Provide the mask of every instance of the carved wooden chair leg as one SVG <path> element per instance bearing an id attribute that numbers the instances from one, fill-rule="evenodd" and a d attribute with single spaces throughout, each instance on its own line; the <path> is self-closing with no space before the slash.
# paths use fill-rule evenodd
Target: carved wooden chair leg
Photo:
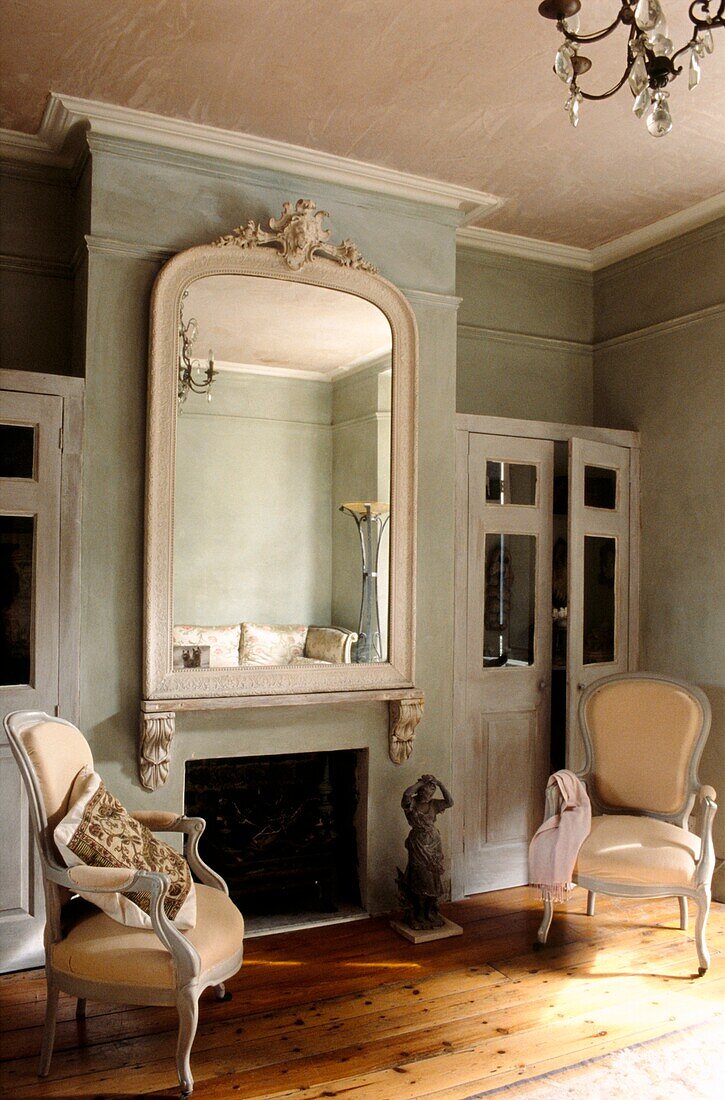
<path id="1" fill-rule="evenodd" d="M 47 986 L 46 1010 L 42 1045 L 39 1063 L 38 1075 L 44 1077 L 48 1075 L 52 1057 L 54 1043 L 59 993 L 59 988 L 48 979 Z"/>
<path id="2" fill-rule="evenodd" d="M 76 1012 L 76 1020 L 84 1020 L 86 1017 L 86 999 L 80 997 L 77 999 Z"/>
<path id="3" fill-rule="evenodd" d="M 698 890 L 698 895 L 696 900 L 698 908 L 695 931 L 696 948 L 698 955 L 700 977 L 706 972 L 710 963 L 710 955 L 706 943 L 705 932 L 710 906 L 711 895 L 709 887 L 701 886 Z"/>
<path id="4" fill-rule="evenodd" d="M 179 1018 L 179 1026 L 177 1042 L 176 1060 L 182 1098 L 189 1097 L 193 1091 L 194 1083 L 190 1065 L 191 1050 L 196 1032 L 198 1020 L 198 998 L 196 989 L 187 988 L 179 991 L 177 997 L 177 1006 Z"/>
<path id="5" fill-rule="evenodd" d="M 544 911 L 542 920 L 537 935 L 537 940 L 534 945 L 535 949 L 544 946 L 546 943 L 553 917 L 554 906 L 552 900 L 546 900 L 544 903 Z"/>
<path id="6" fill-rule="evenodd" d="M 587 908 L 586 910 L 587 916 L 594 916 L 595 912 L 596 898 L 596 893 L 592 891 L 587 891 Z"/>
<path id="7" fill-rule="evenodd" d="M 680 929 L 686 931 L 688 923 L 688 901 L 687 897 L 683 895 L 678 897 L 680 916 Z"/>

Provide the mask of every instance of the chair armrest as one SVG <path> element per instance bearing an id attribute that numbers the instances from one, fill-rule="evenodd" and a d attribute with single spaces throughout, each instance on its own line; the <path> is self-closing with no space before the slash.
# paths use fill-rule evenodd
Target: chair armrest
<path id="1" fill-rule="evenodd" d="M 701 854 L 696 866 L 695 879 L 697 885 L 710 885 L 715 863 L 715 854 L 712 836 L 713 821 L 718 808 L 715 801 L 716 792 L 710 785 L 703 785 L 698 792 L 698 796 L 704 806 L 701 829 Z"/>
<path id="2" fill-rule="evenodd" d="M 133 811 L 130 815 L 153 831 L 168 832 L 180 832 L 186 834 L 189 838 L 186 850 L 186 858 L 192 871 L 203 884 L 219 889 L 228 894 L 228 888 L 223 878 L 205 864 L 198 852 L 199 840 L 207 825 L 203 818 L 181 816 L 169 811 Z"/>
<path id="3" fill-rule="evenodd" d="M 130 816 L 153 831 L 175 831 L 176 823 L 181 819 L 179 815 L 172 811 L 148 810 L 130 811 Z"/>
<path id="4" fill-rule="evenodd" d="M 46 874 L 49 879 L 74 892 L 79 890 L 92 894 L 141 892 L 150 894 L 149 915 L 154 932 L 173 957 L 178 988 L 197 978 L 201 969 L 201 962 L 198 952 L 179 929 L 169 919 L 165 911 L 164 902 L 170 885 L 168 877 L 165 873 L 127 868 L 101 868 L 89 866 L 66 868 L 46 862 Z"/>

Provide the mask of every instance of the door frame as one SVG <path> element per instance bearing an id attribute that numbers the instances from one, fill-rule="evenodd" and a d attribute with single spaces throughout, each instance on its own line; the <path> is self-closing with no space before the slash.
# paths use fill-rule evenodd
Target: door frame
<path id="1" fill-rule="evenodd" d="M 630 539 L 628 639 L 630 670 L 637 670 L 639 655 L 639 584 L 640 516 L 639 480 L 640 470 L 640 435 L 638 431 L 460 413 L 455 416 L 456 442 L 454 590 L 454 663 L 452 773 L 454 791 L 465 792 L 466 743 L 457 733 L 466 729 L 467 717 L 466 678 L 468 559 L 468 468 L 469 434 L 484 434 L 567 442 L 574 437 L 628 448 L 630 452 Z M 464 852 L 465 794 L 460 794 L 451 812 L 451 898 L 457 901 L 465 896 L 465 856 Z"/>
<path id="2" fill-rule="evenodd" d="M 0 391 L 59 396 L 63 399 L 60 496 L 59 640 L 59 663 L 56 713 L 77 725 L 79 720 L 80 682 L 81 581 L 80 574 L 81 532 L 82 449 L 85 379 L 32 372 L 0 369 Z"/>

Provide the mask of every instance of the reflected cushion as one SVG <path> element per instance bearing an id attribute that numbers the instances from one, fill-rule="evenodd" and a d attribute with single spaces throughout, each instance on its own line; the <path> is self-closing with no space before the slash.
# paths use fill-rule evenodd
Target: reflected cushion
<path id="1" fill-rule="evenodd" d="M 593 879 L 613 885 L 666 885 L 693 886 L 696 863 L 700 854 L 700 838 L 677 826 L 654 818 L 624 815 L 603 815 L 593 818 L 590 833 L 579 851 L 575 872 L 575 879 Z"/>
<path id="2" fill-rule="evenodd" d="M 307 633 L 305 649 L 305 657 L 318 661 L 337 664 L 349 662 L 349 653 L 352 642 L 358 637 L 348 631 L 333 627 L 310 626 Z"/>
<path id="3" fill-rule="evenodd" d="M 260 665 L 286 665 L 303 656 L 308 628 L 304 625 L 275 625 L 245 622 L 241 624 L 241 640 L 240 661 Z"/>
<path id="4" fill-rule="evenodd" d="M 174 647 L 187 647 L 191 649 L 198 647 L 209 647 L 209 667 L 230 667 L 238 665 L 241 628 L 240 624 L 214 626 L 174 625 L 172 642 Z"/>
<path id="5" fill-rule="evenodd" d="M 50 948 L 52 963 L 55 968 L 79 978 L 130 985 L 151 986 L 174 989 L 175 981 L 173 957 L 153 932 L 137 928 L 125 928 L 97 910 L 91 910 L 80 918 L 63 940 Z M 197 883 L 197 921 L 195 927 L 184 934 L 200 955 L 201 974 L 241 953 L 244 925 L 242 915 L 225 892 Z"/>
<path id="6" fill-rule="evenodd" d="M 193 928 L 196 918 L 196 893 L 188 865 L 182 855 L 160 840 L 143 824 L 131 816 L 107 790 L 99 774 L 85 767 L 79 773 L 71 790 L 68 813 L 54 829 L 54 840 L 66 865 L 157 871 L 166 874 L 171 882 L 164 902 L 166 914 L 181 930 Z M 151 929 L 150 894 L 146 892 L 118 893 L 101 893 L 79 889 L 79 894 L 123 925 Z"/>

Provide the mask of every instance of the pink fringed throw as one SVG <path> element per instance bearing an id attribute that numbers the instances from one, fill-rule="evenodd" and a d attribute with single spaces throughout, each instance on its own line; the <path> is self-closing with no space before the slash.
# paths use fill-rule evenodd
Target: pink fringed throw
<path id="1" fill-rule="evenodd" d="M 571 880 L 579 851 L 591 829 L 591 807 L 586 788 L 574 773 L 568 770 L 561 770 L 553 774 L 548 780 L 547 789 L 554 784 L 558 786 L 561 796 L 560 811 L 544 821 L 532 839 L 529 850 L 529 882 L 539 890 L 542 901 L 564 902 L 573 887 Z"/>

